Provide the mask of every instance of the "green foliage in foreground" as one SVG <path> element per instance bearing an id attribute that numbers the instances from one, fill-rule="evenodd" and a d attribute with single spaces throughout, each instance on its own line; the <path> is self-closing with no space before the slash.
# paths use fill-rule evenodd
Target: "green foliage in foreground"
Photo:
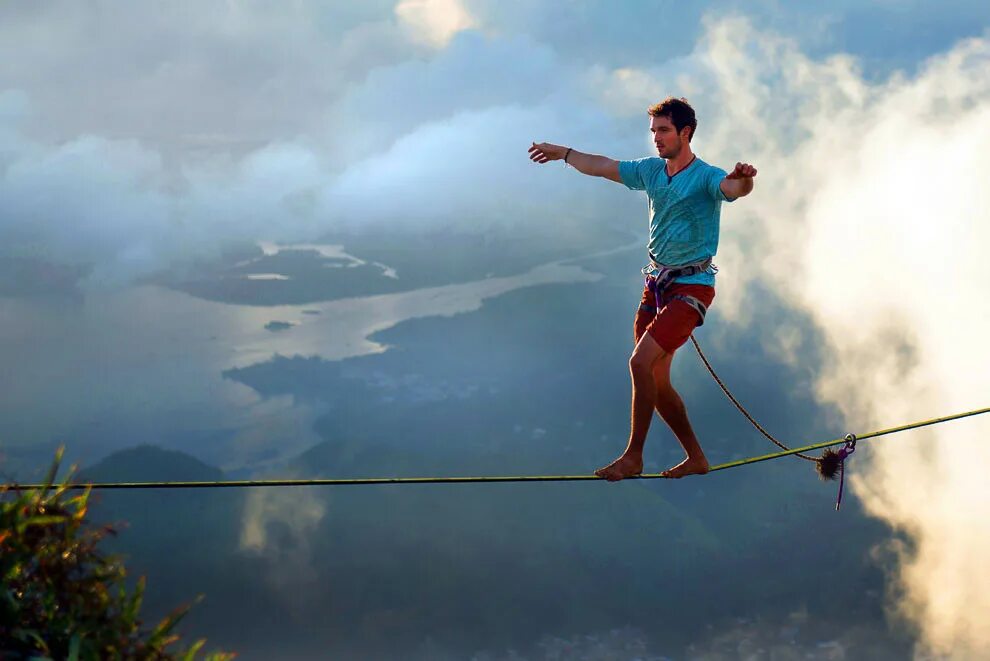
<path id="1" fill-rule="evenodd" d="M 54 483 L 63 452 L 60 448 L 42 489 L 16 492 L 0 486 L 0 490 L 0 659 L 117 659 L 194 660 L 206 641 L 202 639 L 185 648 L 169 651 L 170 647 L 178 647 L 179 636 L 172 632 L 192 606 L 179 607 L 150 630 L 143 628 L 139 615 L 145 584 L 142 576 L 132 594 L 128 594 L 125 583 L 126 571 L 119 558 L 101 553 L 96 546 L 107 535 L 116 533 L 110 526 L 95 529 L 85 521 L 89 489 L 70 495 L 68 476 L 58 487 Z M 234 654 L 216 653 L 204 657 L 209 661 L 233 659 Z"/>

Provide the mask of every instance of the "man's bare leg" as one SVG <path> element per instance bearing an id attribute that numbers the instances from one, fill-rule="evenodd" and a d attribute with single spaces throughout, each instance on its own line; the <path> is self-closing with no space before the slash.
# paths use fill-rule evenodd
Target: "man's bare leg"
<path id="1" fill-rule="evenodd" d="M 616 481 L 639 474 L 643 471 L 643 449 L 657 401 L 657 386 L 654 378 L 653 365 L 668 355 L 648 333 L 644 333 L 634 350 L 629 362 L 632 382 L 631 429 L 627 448 L 620 457 L 608 465 L 595 471 L 596 475 L 610 481 Z"/>
<path id="2" fill-rule="evenodd" d="M 665 360 L 658 360 L 653 367 L 653 374 L 657 395 L 655 406 L 656 410 L 668 425 L 684 449 L 687 455 L 686 459 L 676 466 L 661 472 L 664 477 L 679 478 L 687 475 L 708 473 L 710 467 L 690 424 L 683 401 L 670 382 L 670 370 L 673 354 L 665 354 Z"/>

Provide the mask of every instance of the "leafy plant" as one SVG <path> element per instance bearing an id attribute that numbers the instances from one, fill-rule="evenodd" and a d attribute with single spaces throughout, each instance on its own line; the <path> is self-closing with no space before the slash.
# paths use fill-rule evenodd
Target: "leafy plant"
<path id="1" fill-rule="evenodd" d="M 130 595 L 125 584 L 126 569 L 118 557 L 101 553 L 97 546 L 104 537 L 117 534 L 111 526 L 94 527 L 85 520 L 90 488 L 72 494 L 70 478 L 74 467 L 57 487 L 55 481 L 65 448 L 59 449 L 41 488 L 18 491 L 5 484 L 0 489 L 0 658 L 42 660 L 141 659 L 194 661 L 206 642 L 202 639 L 182 649 L 174 629 L 194 604 L 179 607 L 148 631 L 139 617 L 146 583 L 142 577 Z M 234 658 L 235 654 L 216 652 L 203 657 L 208 661 L 223 661 Z"/>

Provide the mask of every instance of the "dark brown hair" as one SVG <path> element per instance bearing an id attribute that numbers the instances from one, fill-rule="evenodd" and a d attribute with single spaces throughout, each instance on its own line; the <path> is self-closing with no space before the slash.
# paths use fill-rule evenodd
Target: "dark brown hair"
<path id="1" fill-rule="evenodd" d="M 652 117 L 665 117 L 669 119 L 679 134 L 686 125 L 691 128 L 688 140 L 691 141 L 696 130 L 697 122 L 694 110 L 684 97 L 680 98 L 668 97 L 668 98 L 652 106 L 648 110 L 648 114 Z"/>

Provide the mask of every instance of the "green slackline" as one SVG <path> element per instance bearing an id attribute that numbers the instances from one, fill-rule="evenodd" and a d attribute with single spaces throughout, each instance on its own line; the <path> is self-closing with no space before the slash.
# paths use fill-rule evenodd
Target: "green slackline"
<path id="1" fill-rule="evenodd" d="M 438 477 L 388 477 L 384 478 L 251 480 L 211 481 L 190 482 L 186 481 L 70 484 L 64 487 L 70 489 L 206 488 L 237 487 L 339 486 L 352 485 L 422 484 L 454 483 L 539 482 L 574 481 L 582 480 L 600 481 L 604 479 L 592 474 L 588 475 L 496 476 Z M 802 447 L 721 464 L 711 467 L 709 472 L 719 471 L 846 443 L 848 439 L 842 438 L 818 443 Z M 856 440 L 864 440 L 926 426 L 990 412 L 989 407 L 867 433 L 856 436 Z M 54 488 L 53 484 L 3 484 L 0 491 L 17 491 Z M 659 474 L 642 474 L 624 479 L 672 479 Z"/>

